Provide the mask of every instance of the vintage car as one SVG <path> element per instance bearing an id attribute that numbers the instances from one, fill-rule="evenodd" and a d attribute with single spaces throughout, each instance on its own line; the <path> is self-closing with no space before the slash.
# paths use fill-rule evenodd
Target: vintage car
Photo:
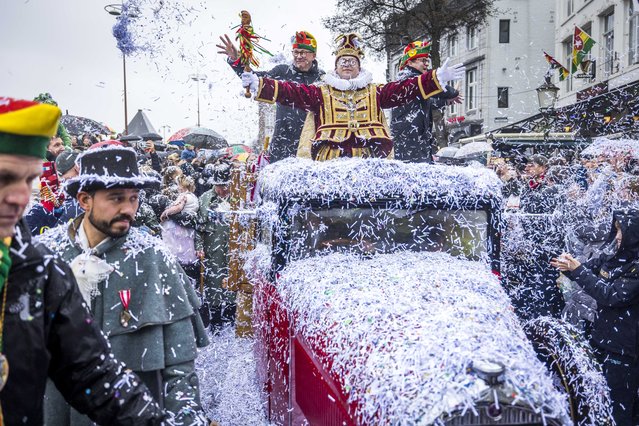
<path id="1" fill-rule="evenodd" d="M 366 159 L 339 159 L 321 163 L 303 159 L 288 159 L 266 167 L 259 175 L 258 184 L 262 199 L 257 208 L 258 243 L 246 257 L 245 271 L 253 285 L 253 319 L 259 382 L 264 388 L 270 422 L 275 424 L 348 425 L 602 425 L 611 424 L 609 399 L 604 379 L 586 346 L 569 328 L 550 318 L 539 318 L 523 326 L 500 282 L 499 256 L 501 189 L 498 178 L 486 168 L 402 163 L 394 160 Z"/>

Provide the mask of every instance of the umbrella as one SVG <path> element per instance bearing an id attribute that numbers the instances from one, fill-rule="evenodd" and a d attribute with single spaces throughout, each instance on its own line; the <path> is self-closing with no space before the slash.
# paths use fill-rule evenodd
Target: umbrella
<path id="1" fill-rule="evenodd" d="M 109 135 L 111 132 L 108 127 L 92 119 L 84 117 L 69 115 L 63 115 L 60 120 L 60 122 L 66 129 L 70 135 L 79 136 L 86 134 L 92 134 L 90 135 L 100 134 Z"/>
<path id="2" fill-rule="evenodd" d="M 145 133 L 140 136 L 144 141 L 150 140 L 154 141 L 158 141 L 164 139 L 160 135 L 156 133 L 151 132 L 149 133 Z"/>
<path id="3" fill-rule="evenodd" d="M 182 140 L 174 140 L 169 142 L 168 143 L 168 144 L 177 146 L 178 147 L 183 147 L 185 146 L 185 142 Z"/>
<path id="4" fill-rule="evenodd" d="M 252 154 L 247 152 L 244 152 L 237 154 L 232 157 L 231 160 L 236 160 L 242 162 L 246 162 L 251 155 Z"/>
<path id="5" fill-rule="evenodd" d="M 119 138 L 120 141 L 125 142 L 141 141 L 143 139 L 139 136 L 135 135 L 127 135 Z"/>
<path id="6" fill-rule="evenodd" d="M 182 129 L 171 136 L 168 140 L 170 142 L 172 141 L 183 140 L 185 144 L 190 144 L 197 148 L 213 149 L 224 148 L 228 147 L 228 144 L 224 137 L 211 129 L 196 126 Z"/>
<path id="7" fill-rule="evenodd" d="M 492 152 L 493 150 L 492 146 L 488 142 L 477 141 L 476 142 L 472 142 L 465 145 L 460 148 L 455 155 L 455 158 L 464 158 L 476 156 L 480 156 L 486 153 Z"/>
<path id="8" fill-rule="evenodd" d="M 234 156 L 245 153 L 252 153 L 253 149 L 250 147 L 246 145 L 240 144 L 233 144 L 226 148 L 226 152 L 231 156 Z"/>

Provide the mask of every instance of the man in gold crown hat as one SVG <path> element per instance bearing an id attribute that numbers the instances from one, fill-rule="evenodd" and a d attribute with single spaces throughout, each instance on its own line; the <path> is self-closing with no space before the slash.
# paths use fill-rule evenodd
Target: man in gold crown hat
<path id="1" fill-rule="evenodd" d="M 163 424 L 165 416 L 139 378 L 114 359 L 106 339 L 96 325 L 83 300 L 70 268 L 53 256 L 47 248 L 32 243 L 30 233 L 21 217 L 30 198 L 32 182 L 41 175 L 42 160 L 51 137 L 56 133 L 61 112 L 56 106 L 0 97 L 0 237 L 4 239 L 0 244 L 0 425 L 43 425 L 43 401 L 46 379 L 50 377 L 63 395 L 78 411 L 88 414 L 92 420 L 100 424 L 142 425 Z"/>
<path id="2" fill-rule="evenodd" d="M 417 98 L 425 99 L 442 92 L 445 82 L 462 78 L 465 68 L 460 64 L 450 67 L 447 60 L 439 69 L 404 81 L 385 84 L 373 84 L 371 73 L 361 67 L 361 61 L 364 57 L 361 38 L 357 33 L 349 33 L 337 37 L 335 70 L 324 77 L 322 83 L 317 85 L 294 84 L 263 77 L 259 78 L 255 74 L 248 72 L 242 74 L 243 85 L 256 93 L 255 100 L 294 107 L 313 113 L 312 121 L 307 119 L 314 128 L 310 132 L 310 156 L 316 160 L 326 160 L 339 157 L 389 157 L 393 144 L 381 109 L 396 107 L 413 101 Z M 300 143 L 300 154 L 304 148 L 304 139 Z"/>

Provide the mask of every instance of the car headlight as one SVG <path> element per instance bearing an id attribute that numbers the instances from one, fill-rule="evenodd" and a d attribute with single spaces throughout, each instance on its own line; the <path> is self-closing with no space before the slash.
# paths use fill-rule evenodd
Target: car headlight
<path id="1" fill-rule="evenodd" d="M 469 369 L 478 377 L 482 379 L 490 386 L 497 386 L 503 384 L 505 380 L 505 366 L 499 362 L 483 360 L 475 360 L 471 362 Z"/>

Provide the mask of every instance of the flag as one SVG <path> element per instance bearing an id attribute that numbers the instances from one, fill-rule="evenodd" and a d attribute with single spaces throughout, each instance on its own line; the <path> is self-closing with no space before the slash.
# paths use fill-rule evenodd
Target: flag
<path id="1" fill-rule="evenodd" d="M 557 69 L 559 72 L 559 81 L 563 81 L 564 80 L 568 77 L 570 73 L 568 69 L 561 64 L 554 58 L 545 52 L 544 53 L 545 59 L 546 59 L 552 69 Z"/>
<path id="2" fill-rule="evenodd" d="M 589 35 L 576 25 L 575 28 L 573 42 L 572 61 L 571 72 L 574 74 L 579 68 L 585 57 L 590 51 L 595 43 Z"/>

